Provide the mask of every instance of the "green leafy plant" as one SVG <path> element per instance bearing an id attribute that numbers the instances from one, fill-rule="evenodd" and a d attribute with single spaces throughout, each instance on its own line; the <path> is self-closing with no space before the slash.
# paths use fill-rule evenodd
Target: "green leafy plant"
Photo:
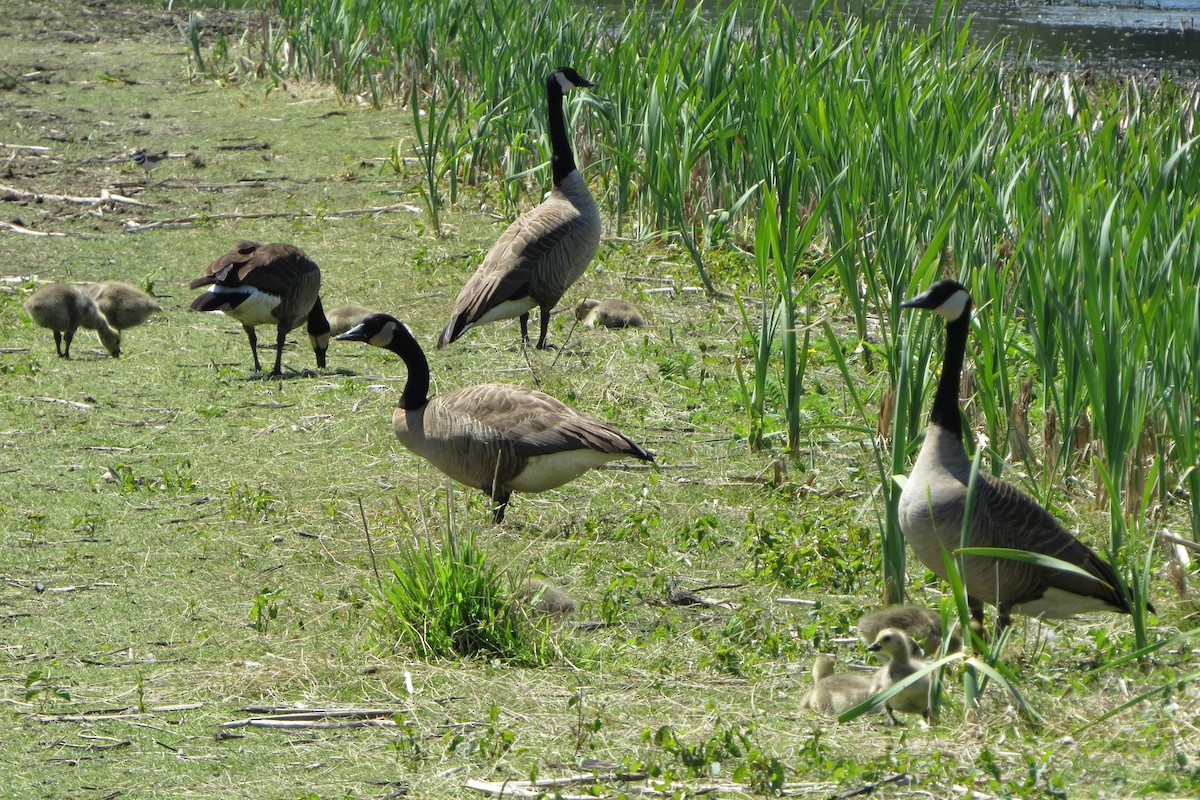
<path id="1" fill-rule="evenodd" d="M 248 618 L 250 627 L 260 633 L 266 633 L 271 624 L 278 618 L 282 607 L 278 602 L 284 592 L 284 586 L 273 588 L 264 586 L 255 596 Z"/>
<path id="2" fill-rule="evenodd" d="M 447 529 L 438 548 L 430 541 L 402 546 L 401 555 L 388 561 L 390 575 L 383 576 L 376 616 L 386 640 L 411 648 L 424 657 L 484 657 L 529 664 L 543 664 L 548 658 L 542 633 L 533 627 L 509 594 L 502 576 L 489 562 L 471 534 L 460 537 Z"/>

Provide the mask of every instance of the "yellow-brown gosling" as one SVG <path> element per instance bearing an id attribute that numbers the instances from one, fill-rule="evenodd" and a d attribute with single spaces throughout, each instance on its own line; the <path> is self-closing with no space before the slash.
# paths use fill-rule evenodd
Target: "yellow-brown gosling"
<path id="1" fill-rule="evenodd" d="M 120 336 L 100 312 L 90 295 L 83 288 L 63 283 L 55 283 L 40 289 L 24 302 L 24 307 L 36 325 L 53 330 L 57 355 L 62 358 L 69 359 L 71 346 L 76 330 L 81 327 L 96 330 L 102 345 L 114 357 L 120 357 Z"/>
<path id="2" fill-rule="evenodd" d="M 556 617 L 564 617 L 577 611 L 578 603 L 567 592 L 551 583 L 538 578 L 527 578 L 518 585 L 515 597 L 531 611 L 540 615 Z"/>
<path id="3" fill-rule="evenodd" d="M 913 655 L 914 643 L 904 631 L 894 628 L 885 628 L 879 632 L 874 642 L 866 649 L 888 656 L 889 662 L 877 671 L 871 685 L 871 695 L 877 694 L 924 668 L 925 664 L 920 658 Z M 927 673 L 885 701 L 884 706 L 893 724 L 897 723 L 893 711 L 927 715 L 930 680 Z"/>
<path id="4" fill-rule="evenodd" d="M 362 323 L 367 316 L 380 312 L 354 303 L 331 308 L 326 314 L 330 329 L 330 335 L 335 337 Z"/>
<path id="5" fill-rule="evenodd" d="M 915 655 L 939 653 L 942 641 L 942 620 L 939 611 L 919 606 L 892 606 L 864 614 L 858 621 L 857 626 L 860 637 L 867 646 L 875 641 L 880 631 L 886 628 L 897 628 L 907 633 L 916 645 Z M 961 650 L 961 639 L 956 628 L 951 633 L 948 652 L 956 652 Z"/>
<path id="6" fill-rule="evenodd" d="M 107 321 L 118 333 L 118 345 L 120 344 L 122 331 L 143 324 L 151 315 L 162 311 L 161 307 L 150 295 L 138 288 L 127 283 L 113 281 L 91 284 L 85 288 Z"/>
<path id="7" fill-rule="evenodd" d="M 603 300 L 589 299 L 581 300 L 575 307 L 575 317 L 587 327 L 599 326 L 612 329 L 631 327 L 641 327 L 645 325 L 645 318 L 637 307 L 623 300 L 610 298 Z"/>
<path id="8" fill-rule="evenodd" d="M 813 687 L 802 697 L 801 706 L 823 714 L 838 715 L 868 699 L 872 694 L 872 678 L 851 673 L 835 673 L 835 658 L 826 654 L 820 654 L 815 658 L 812 669 Z"/>

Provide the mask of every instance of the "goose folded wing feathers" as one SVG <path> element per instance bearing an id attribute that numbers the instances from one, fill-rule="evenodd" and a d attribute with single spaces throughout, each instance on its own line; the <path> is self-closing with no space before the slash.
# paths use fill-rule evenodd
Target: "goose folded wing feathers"
<path id="1" fill-rule="evenodd" d="M 981 544 L 989 538 L 1000 546 L 1037 552 L 1075 565 L 1091 574 L 1091 578 L 1072 572 L 1009 560 L 1012 569 L 1020 568 L 1040 575 L 1050 586 L 1076 595 L 1096 597 L 1121 610 L 1127 610 L 1127 604 L 1118 587 L 1119 581 L 1112 566 L 1076 538 L 1047 510 L 1019 489 L 988 474 L 981 474 L 980 495 L 989 522 L 1001 530 L 1026 533 L 1027 539 L 1023 543 L 1019 537 L 974 537 L 972 544 Z M 1017 603 L 1030 598 L 1013 598 Z"/>
<path id="2" fill-rule="evenodd" d="M 240 241 L 232 251 L 222 256 L 207 267 L 203 276 L 194 280 L 189 284 L 189 288 L 196 289 L 208 285 L 218 284 L 230 286 L 238 286 L 245 275 L 241 270 L 249 263 L 252 257 L 261 245 L 254 242 Z"/>
<path id="3" fill-rule="evenodd" d="M 489 384 L 464 388 L 441 396 L 440 404 L 444 410 L 464 410 L 480 428 L 504 433 L 498 435 L 508 443 L 515 455 L 526 458 L 577 449 L 589 449 L 601 452 L 625 453 L 649 460 L 650 455 L 630 439 L 606 423 L 576 411 L 555 398 L 537 391 L 515 386 Z"/>
<path id="4" fill-rule="evenodd" d="M 457 334 L 482 318 L 492 309 L 506 302 L 528 297 L 533 279 L 532 269 L 521 267 L 507 270 L 481 270 L 476 272 L 463 288 L 455 305 L 455 313 L 447 329 Z"/>

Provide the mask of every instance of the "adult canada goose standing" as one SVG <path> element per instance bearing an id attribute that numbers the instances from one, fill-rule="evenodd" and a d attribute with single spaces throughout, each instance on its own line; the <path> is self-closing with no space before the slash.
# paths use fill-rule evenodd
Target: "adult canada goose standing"
<path id="1" fill-rule="evenodd" d="M 120 344 L 120 331 L 140 325 L 152 314 L 163 311 L 161 306 L 147 293 L 127 283 L 119 282 L 104 282 L 87 285 L 86 290 L 108 322 L 117 332 L 117 343 Z"/>
<path id="2" fill-rule="evenodd" d="M 905 632 L 894 628 L 885 628 L 879 632 L 875 640 L 867 649 L 872 652 L 879 652 L 889 657 L 889 662 L 877 671 L 871 685 L 871 695 L 877 694 L 900 682 L 924 668 L 926 664 L 913 654 L 915 644 Z M 884 706 L 893 724 L 897 723 L 893 711 L 927 715 L 930 679 L 927 673 L 884 701 Z"/>
<path id="3" fill-rule="evenodd" d="M 212 287 L 196 298 L 191 307 L 193 311 L 221 312 L 241 322 L 248 337 L 252 352 L 255 372 L 261 372 L 255 329 L 258 325 L 273 324 L 277 325 L 276 356 L 272 377 L 280 377 L 282 354 L 287 333 L 306 320 L 308 333 L 316 358 L 318 368 L 325 368 L 330 326 L 325 316 L 319 294 L 321 278 L 318 266 L 301 250 L 293 245 L 280 243 L 266 244 L 242 241 L 234 249 L 211 264 L 202 277 L 191 282 L 190 288 Z"/>
<path id="4" fill-rule="evenodd" d="M 1008 548 L 1043 554 L 1069 563 L 1085 571 L 1086 575 L 1011 559 L 968 556 L 963 577 L 975 624 L 982 622 L 982 602 L 997 605 L 999 630 L 1011 623 L 1011 612 L 1048 618 L 1061 618 L 1098 609 L 1128 613 L 1130 609 L 1113 568 L 1063 527 L 1043 506 L 1011 485 L 981 471 L 969 531 L 969 546 Z M 960 378 L 965 355 L 972 301 L 966 287 L 955 281 L 944 279 L 916 298 L 901 303 L 901 307 L 931 310 L 946 320 L 945 353 L 924 442 L 899 499 L 899 524 L 909 544 L 926 567 L 947 580 L 943 551 L 952 552 L 959 547 L 971 467 L 963 442 L 963 429 L 959 406 Z"/>
<path id="5" fill-rule="evenodd" d="M 595 86 L 569 67 L 561 67 L 549 73 L 546 83 L 552 156 L 553 187 L 547 200 L 513 222 L 491 247 L 482 264 L 459 293 L 437 347 L 452 343 L 475 325 L 519 316 L 522 342 L 527 342 L 529 311 L 540 307 L 540 333 L 536 348 L 545 349 L 550 311 L 588 266 L 598 247 L 601 231 L 599 209 L 576 166 L 562 111 L 564 93 L 576 88 Z"/>
<path id="6" fill-rule="evenodd" d="M 70 349 L 76 330 L 80 327 L 96 330 L 102 344 L 113 357 L 120 357 L 120 335 L 110 325 L 89 294 L 79 287 L 62 283 L 55 283 L 40 289 L 24 302 L 23 306 L 37 325 L 53 331 L 58 357 L 70 359 Z"/>
<path id="7" fill-rule="evenodd" d="M 373 314 L 360 325 L 337 337 L 341 340 L 358 341 L 393 351 L 405 361 L 409 376 L 393 417 L 394 433 L 401 443 L 455 481 L 481 490 L 495 501 L 494 522 L 501 523 L 512 492 L 538 492 L 561 486 L 591 468 L 625 456 L 653 462 L 653 456 L 614 427 L 575 410 L 544 393 L 515 385 L 484 384 L 463 388 L 429 397 L 430 372 L 426 356 L 408 328 L 389 314 Z"/>

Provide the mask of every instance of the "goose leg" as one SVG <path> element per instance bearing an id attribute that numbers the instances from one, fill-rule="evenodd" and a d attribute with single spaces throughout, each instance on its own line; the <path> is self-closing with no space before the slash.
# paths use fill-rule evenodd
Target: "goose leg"
<path id="1" fill-rule="evenodd" d="M 548 334 L 549 316 L 550 308 L 542 307 L 539 314 L 540 334 L 536 349 L 542 350 L 547 349 L 546 339 Z"/>
<path id="2" fill-rule="evenodd" d="M 984 619 L 983 605 L 981 601 L 973 597 L 968 596 L 968 604 L 971 616 L 970 627 L 971 631 L 982 640 L 984 634 L 983 617 Z"/>
<path id="3" fill-rule="evenodd" d="M 494 499 L 497 503 L 493 510 L 493 518 L 494 524 L 501 524 L 504 519 L 505 512 L 511 496 L 509 492 L 495 494 Z"/>
<path id="4" fill-rule="evenodd" d="M 1007 604 L 1000 604 L 997 610 L 998 614 L 996 623 L 995 634 L 997 638 L 1011 623 L 1010 606 Z"/>
<path id="5" fill-rule="evenodd" d="M 255 373 L 261 372 L 261 367 L 257 351 L 257 338 L 255 330 L 253 326 L 243 325 L 244 330 L 247 334 L 252 353 Z"/>
<path id="6" fill-rule="evenodd" d="M 67 339 L 67 351 L 65 355 L 62 346 L 63 336 L 60 331 L 55 330 L 53 333 L 55 341 L 57 355 L 61 358 L 69 358 L 69 354 L 70 338 Z"/>
<path id="7" fill-rule="evenodd" d="M 326 356 L 330 332 L 330 327 L 319 296 L 308 316 L 307 325 L 307 330 L 315 355 L 318 369 L 326 369 Z"/>
<path id="8" fill-rule="evenodd" d="M 528 329 L 529 313 L 522 313 L 519 318 L 521 333 L 522 346 L 528 346 Z"/>
<path id="9" fill-rule="evenodd" d="M 277 328 L 276 351 L 276 357 L 273 372 L 272 370 L 271 377 L 282 378 L 282 373 L 281 365 L 282 361 L 282 354 L 284 347 L 287 333 L 281 325 Z"/>

